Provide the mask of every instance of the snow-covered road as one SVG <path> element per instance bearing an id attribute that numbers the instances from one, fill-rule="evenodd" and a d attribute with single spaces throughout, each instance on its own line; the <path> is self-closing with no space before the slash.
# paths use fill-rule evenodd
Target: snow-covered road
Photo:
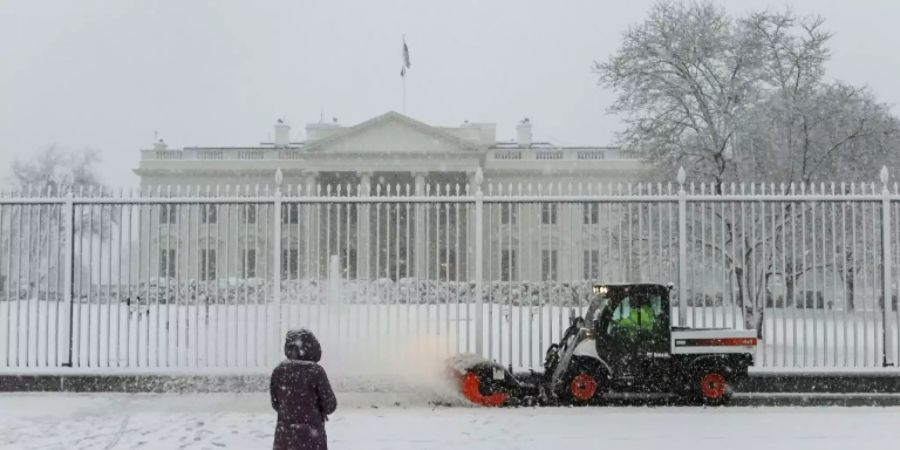
<path id="1" fill-rule="evenodd" d="M 339 394 L 340 407 L 327 426 L 331 449 L 544 449 L 551 448 L 665 449 L 892 449 L 900 447 L 900 408 L 782 407 L 744 407 L 709 409 L 682 407 L 529 408 L 513 409 L 486 409 L 463 407 L 438 407 L 385 394 Z M 0 447 L 7 449 L 216 449 L 220 448 L 259 449 L 271 447 L 274 416 L 264 394 L 7 394 L 0 394 Z"/>

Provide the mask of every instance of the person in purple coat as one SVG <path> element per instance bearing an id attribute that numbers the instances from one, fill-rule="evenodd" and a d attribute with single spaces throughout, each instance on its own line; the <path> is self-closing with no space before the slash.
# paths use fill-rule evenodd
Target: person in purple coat
<path id="1" fill-rule="evenodd" d="M 325 423 L 329 415 L 335 411 L 337 402 L 325 371 L 318 363 L 321 358 L 321 346 L 312 332 L 305 329 L 287 331 L 284 349 L 287 358 L 274 369 L 270 381 L 270 392 L 272 407 L 277 413 L 277 422 L 273 450 L 327 450 L 327 438 L 325 430 Z"/>

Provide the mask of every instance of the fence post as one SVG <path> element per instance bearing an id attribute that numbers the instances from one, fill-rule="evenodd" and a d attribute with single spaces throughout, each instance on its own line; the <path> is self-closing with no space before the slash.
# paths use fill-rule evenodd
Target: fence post
<path id="1" fill-rule="evenodd" d="M 476 353 L 483 356 L 483 337 L 484 325 L 483 320 L 484 316 L 483 287 L 483 238 L 484 234 L 483 211 L 484 206 L 483 202 L 484 196 L 482 188 L 483 173 L 479 167 L 476 172 L 474 178 L 475 198 L 475 285 L 476 311 Z"/>
<path id="2" fill-rule="evenodd" d="M 62 363 L 62 367 L 73 367 L 74 323 L 74 300 L 73 296 L 74 286 L 73 272 L 74 256 L 74 238 L 75 232 L 73 192 L 69 187 L 63 207 L 63 218 L 65 225 L 65 229 L 66 243 L 64 255 L 64 301 L 69 305 L 68 322 L 68 358 L 66 362 Z"/>
<path id="3" fill-rule="evenodd" d="M 686 314 L 687 290 L 687 246 L 686 213 L 686 198 L 687 194 L 684 187 L 686 177 L 686 173 L 683 167 L 679 167 L 676 179 L 679 185 L 678 198 L 678 237 L 679 241 L 678 272 L 678 298 L 679 302 L 678 317 L 680 326 L 685 326 Z"/>
<path id="4" fill-rule="evenodd" d="M 887 311 L 892 308 L 892 299 L 891 292 L 892 286 L 891 273 L 892 269 L 891 250 L 891 231 L 890 227 L 891 215 L 890 193 L 888 186 L 889 173 L 887 167 L 883 166 L 880 173 L 880 178 L 883 185 L 882 192 L 882 234 L 881 238 L 882 242 L 882 279 L 883 283 L 882 292 L 882 344 L 883 358 L 882 365 L 886 367 L 895 363 L 893 360 L 894 354 L 893 349 L 888 349 L 889 345 L 893 343 L 893 340 L 888 338 L 886 330 L 888 328 L 887 315 Z M 891 363 L 888 362 L 888 355 L 891 355 Z"/>
<path id="5" fill-rule="evenodd" d="M 268 362 L 271 364 L 277 360 L 277 352 L 282 326 L 281 284 L 282 270 L 282 260 L 281 239 L 283 218 L 282 197 L 282 192 L 281 188 L 283 180 L 283 174 L 280 168 L 275 172 L 275 184 L 274 201 L 275 217 L 273 229 L 273 265 L 274 269 L 273 280 L 274 284 L 273 293 L 273 298 L 275 305 L 274 317 L 268 323 L 276 325 L 270 334 L 273 341 L 269 348 L 274 349 L 269 352 L 270 357 Z M 287 217 L 291 217 L 290 212 Z"/>

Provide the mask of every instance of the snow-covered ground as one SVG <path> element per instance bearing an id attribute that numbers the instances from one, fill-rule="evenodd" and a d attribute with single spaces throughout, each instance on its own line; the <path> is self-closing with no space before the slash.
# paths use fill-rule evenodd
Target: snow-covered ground
<path id="1" fill-rule="evenodd" d="M 339 394 L 339 408 L 326 426 L 331 449 L 523 449 L 574 448 L 647 449 L 842 449 L 895 449 L 900 443 L 900 429 L 896 425 L 900 408 L 782 407 L 778 408 L 737 407 L 731 408 L 657 407 L 541 408 L 491 409 L 460 406 L 432 406 L 425 401 L 388 394 Z M 274 417 L 265 394 L 26 394 L 0 394 L 0 449 L 215 449 L 219 448 L 258 449 L 271 447 Z"/>

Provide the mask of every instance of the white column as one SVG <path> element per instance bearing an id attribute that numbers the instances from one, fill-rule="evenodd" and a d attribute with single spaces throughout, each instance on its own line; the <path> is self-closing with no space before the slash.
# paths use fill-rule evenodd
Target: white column
<path id="1" fill-rule="evenodd" d="M 678 196 L 678 233 L 679 239 L 678 276 L 679 280 L 678 293 L 679 307 L 678 324 L 683 327 L 686 322 L 686 305 L 688 296 L 687 287 L 687 245 L 686 222 L 686 198 L 687 194 L 684 187 L 686 176 L 685 170 L 681 166 L 678 171 L 676 179 L 679 185 Z"/>
<path id="2" fill-rule="evenodd" d="M 282 229 L 283 225 L 282 192 L 283 174 L 281 170 L 277 169 L 275 177 L 274 210 L 273 237 L 273 255 L 271 262 L 274 268 L 273 273 L 273 285 L 274 308 L 270 308 L 266 305 L 268 323 L 270 327 L 269 338 L 269 349 L 267 353 L 267 361 L 269 366 L 279 359 L 278 345 L 284 325 L 281 297 L 282 271 Z"/>
<path id="3" fill-rule="evenodd" d="M 484 225 L 476 221 L 474 207 L 467 216 L 466 243 L 466 248 L 462 249 L 473 252 L 471 260 L 467 260 L 466 274 L 468 279 L 474 279 L 476 272 L 476 266 L 474 253 L 476 245 L 476 239 L 477 227 Z M 474 197 L 478 191 L 482 190 L 482 180 L 483 176 L 479 177 L 475 171 L 466 172 L 469 194 Z M 460 258 L 465 258 L 461 254 Z"/>
<path id="4" fill-rule="evenodd" d="M 311 267 L 301 268 L 303 276 L 310 276 L 315 279 L 325 261 L 320 260 L 320 255 L 316 253 L 316 243 L 320 238 L 319 234 L 320 204 L 305 204 L 302 211 L 307 217 L 300 216 L 301 226 L 305 227 L 307 223 L 309 224 L 305 232 L 309 239 L 303 239 L 301 245 L 309 244 L 309 248 L 305 249 L 309 257 L 308 259 Z M 304 171 L 302 175 L 304 182 L 304 190 L 303 194 L 307 197 L 313 197 L 317 195 L 316 188 L 318 173 L 314 171 Z M 301 261 L 305 263 L 307 259 L 301 256 Z"/>
<path id="5" fill-rule="evenodd" d="M 415 273 L 416 277 L 422 279 L 427 277 L 427 262 L 425 252 L 426 245 L 428 237 L 426 236 L 425 223 L 425 207 L 420 203 L 415 203 L 415 215 L 414 222 L 415 226 L 414 245 L 414 255 Z M 415 196 L 425 196 L 425 172 L 414 172 L 413 174 L 415 181 Z"/>
<path id="6" fill-rule="evenodd" d="M 357 278 L 362 279 L 368 279 L 373 276 L 370 272 L 372 251 L 372 244 L 370 220 L 371 210 L 369 203 L 360 203 L 357 212 Z M 358 172 L 360 188 L 358 195 L 364 197 L 372 195 L 372 189 L 371 184 L 372 176 L 372 172 Z"/>
<path id="7" fill-rule="evenodd" d="M 475 198 L 474 213 L 475 243 L 474 247 L 475 265 L 474 271 L 476 308 L 475 314 L 476 342 L 476 354 L 484 356 L 484 335 L 483 272 L 484 252 L 483 245 L 484 241 L 483 196 L 482 185 L 483 175 L 481 170 L 479 169 L 472 178 Z"/>

